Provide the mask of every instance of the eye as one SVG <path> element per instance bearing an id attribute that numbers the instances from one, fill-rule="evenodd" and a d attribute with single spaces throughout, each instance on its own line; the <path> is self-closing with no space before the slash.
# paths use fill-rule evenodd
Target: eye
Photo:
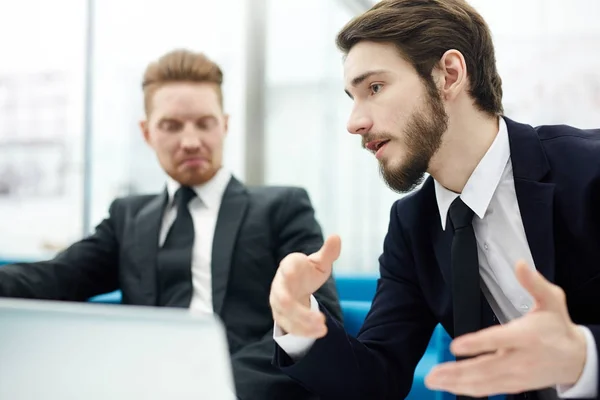
<path id="1" fill-rule="evenodd" d="M 212 117 L 204 117 L 206 118 L 201 118 L 197 123 L 198 128 L 202 130 L 208 130 L 212 129 L 217 125 L 217 121 L 216 118 Z"/>
<path id="2" fill-rule="evenodd" d="M 177 131 L 181 129 L 181 123 L 175 120 L 163 120 L 160 124 L 160 128 L 165 131 L 169 132 L 173 132 Z"/>
<path id="3" fill-rule="evenodd" d="M 371 94 L 377 94 L 382 89 L 383 85 L 384 84 L 376 83 L 375 83 L 370 85 Z"/>

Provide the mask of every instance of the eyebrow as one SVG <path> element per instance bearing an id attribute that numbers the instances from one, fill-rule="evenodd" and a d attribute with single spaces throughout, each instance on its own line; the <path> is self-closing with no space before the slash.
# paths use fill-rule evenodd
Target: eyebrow
<path id="1" fill-rule="evenodd" d="M 181 121 L 182 119 L 186 119 L 190 118 L 190 117 L 182 115 L 165 115 L 159 119 L 159 123 L 161 123 L 165 121 Z M 205 114 L 203 115 L 197 116 L 193 116 L 193 119 L 199 120 L 212 119 L 217 119 L 217 117 L 213 114 Z"/>
<path id="2" fill-rule="evenodd" d="M 373 71 L 368 71 L 360 75 L 359 75 L 352 79 L 351 84 L 352 87 L 356 87 L 362 83 L 368 78 L 374 75 L 379 74 L 385 73 L 388 71 L 384 70 L 371 70 Z M 345 89 L 345 93 L 353 100 L 353 96 L 349 93 L 348 89 Z"/>
<path id="3" fill-rule="evenodd" d="M 175 122 L 179 119 L 173 117 L 169 117 L 163 116 L 165 117 L 161 117 L 158 121 L 158 125 L 159 125 L 166 122 Z"/>

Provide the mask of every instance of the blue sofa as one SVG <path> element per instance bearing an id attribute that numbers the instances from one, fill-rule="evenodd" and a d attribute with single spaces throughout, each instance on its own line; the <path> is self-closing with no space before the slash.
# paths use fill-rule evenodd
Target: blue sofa
<path id="1" fill-rule="evenodd" d="M 337 275 L 335 278 L 343 312 L 345 328 L 348 333 L 352 335 L 357 334 L 369 310 L 375 293 L 378 277 L 374 275 L 359 276 L 355 275 Z M 406 399 L 415 400 L 449 400 L 455 397 L 444 393 L 431 391 L 425 387 L 424 379 L 434 365 L 453 358 L 448 349 L 450 338 L 441 324 L 435 329 L 425 354 L 417 366 L 411 391 Z"/>

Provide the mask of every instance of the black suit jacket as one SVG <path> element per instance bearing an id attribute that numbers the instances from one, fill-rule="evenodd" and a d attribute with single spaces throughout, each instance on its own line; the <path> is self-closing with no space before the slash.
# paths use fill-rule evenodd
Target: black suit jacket
<path id="1" fill-rule="evenodd" d="M 242 400 L 259 399 L 303 399 L 314 398 L 306 391 L 270 363 L 275 346 L 272 336 L 273 321 L 269 303 L 270 286 L 281 259 L 291 252 L 311 253 L 321 248 L 323 238 L 307 193 L 300 188 L 270 187 L 248 188 L 232 178 L 224 194 L 215 230 L 212 258 L 212 285 L 214 311 L 222 320 L 226 328 L 238 395 Z M 159 195 L 135 196 L 115 200 L 110 207 L 109 217 L 98 225 L 94 234 L 74 244 L 51 260 L 37 263 L 8 265 L 0 268 L 0 296 L 61 300 L 84 301 L 95 295 L 121 289 L 124 304 L 157 306 L 156 262 L 163 211 L 167 198 L 166 191 Z M 333 281 L 331 279 L 317 295 L 320 301 L 337 319 L 341 320 L 341 311 Z"/>
<path id="2" fill-rule="evenodd" d="M 341 325 L 328 317 L 328 334 L 317 342 L 305 357 L 294 364 L 279 347 L 274 360 L 285 372 L 308 388 L 328 399 L 402 399 L 409 393 L 416 365 L 423 355 L 435 325 L 441 323 L 453 337 L 453 315 L 450 282 L 450 258 L 452 230 L 442 231 L 433 182 L 430 177 L 419 190 L 397 201 L 392 207 L 388 232 L 384 242 L 384 251 L 380 258 L 380 279 L 371 309 L 357 339 L 346 335 Z M 588 325 L 595 337 L 596 345 L 600 346 L 600 130 L 581 130 L 566 126 L 547 126 L 535 128 L 506 119 L 508 131 L 516 193 L 528 243 L 537 269 L 548 279 L 565 289 L 570 314 L 575 323 Z M 495 323 L 495 318 L 482 295 L 485 327 Z M 518 398 L 536 399 L 535 393 L 514 396 Z"/>

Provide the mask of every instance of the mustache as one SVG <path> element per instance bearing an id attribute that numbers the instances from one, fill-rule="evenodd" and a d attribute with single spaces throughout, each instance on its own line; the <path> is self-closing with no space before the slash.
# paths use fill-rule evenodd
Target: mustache
<path id="1" fill-rule="evenodd" d="M 366 149 L 367 142 L 368 143 L 374 141 L 392 140 L 393 136 L 389 134 L 385 133 L 368 133 L 370 134 L 363 135 L 362 138 L 362 149 Z"/>

